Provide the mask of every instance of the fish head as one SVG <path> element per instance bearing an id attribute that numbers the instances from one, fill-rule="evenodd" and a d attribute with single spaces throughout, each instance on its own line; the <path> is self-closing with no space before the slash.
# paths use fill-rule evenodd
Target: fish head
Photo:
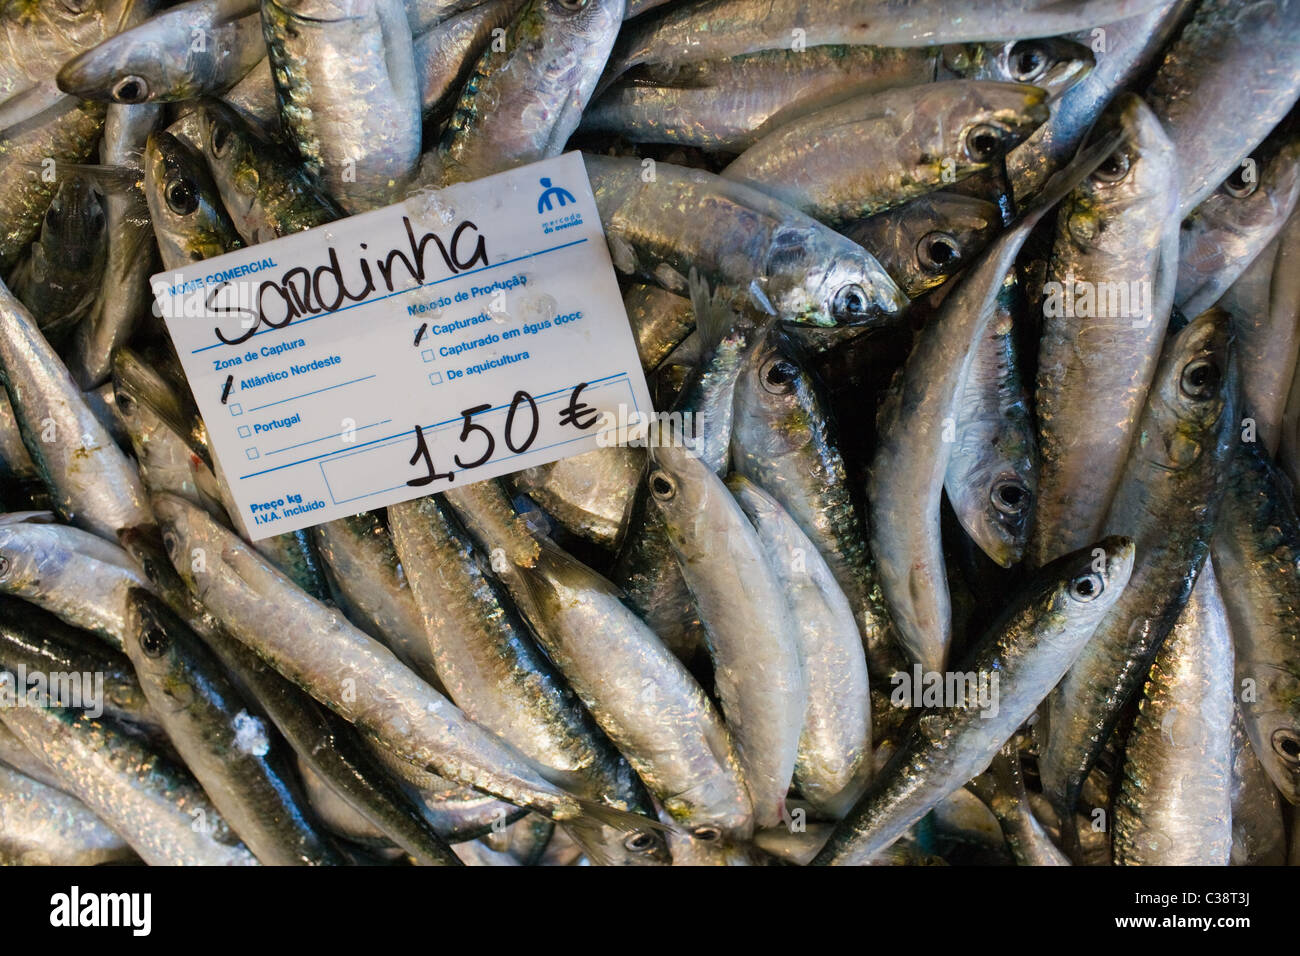
<path id="1" fill-rule="evenodd" d="M 18 594 L 38 593 L 48 584 L 54 586 L 62 575 L 62 570 L 67 560 L 66 543 L 49 527 L 54 517 L 46 512 L 15 512 L 0 516 L 0 591 Z"/>
<path id="2" fill-rule="evenodd" d="M 798 324 L 824 327 L 889 325 L 898 318 L 907 305 L 907 297 L 873 255 L 847 238 L 816 227 L 816 223 L 810 221 L 807 226 L 793 225 L 781 228 L 775 235 L 766 264 L 765 289 L 777 313 L 783 320 Z"/>
<path id="3" fill-rule="evenodd" d="M 143 588 L 130 588 L 127 594 L 126 607 L 127 634 L 124 641 L 124 649 L 131 661 L 133 669 L 142 681 L 162 692 L 150 696 L 150 705 L 175 711 L 184 710 L 195 696 L 195 676 L 186 665 L 188 656 L 194 653 L 197 642 L 186 624 L 157 597 Z"/>
<path id="4" fill-rule="evenodd" d="M 875 256 L 910 297 L 914 298 L 940 285 L 971 261 L 980 250 L 990 242 L 1000 229 L 1001 215 L 995 203 L 954 192 L 936 192 L 916 199 L 898 208 L 861 221 L 845 232 Z"/>
<path id="5" fill-rule="evenodd" d="M 200 151 L 208 166 L 224 206 L 241 235 L 256 235 L 262 215 L 260 199 L 261 181 L 261 165 L 258 160 L 258 148 L 269 148 L 260 135 L 238 112 L 220 101 L 206 100 L 199 108 Z"/>
<path id="6" fill-rule="evenodd" d="M 1226 242 L 1231 242 L 1235 231 L 1248 232 L 1277 225 L 1290 215 L 1300 194 L 1300 139 L 1293 139 L 1272 150 L 1258 150 L 1235 168 L 1230 176 L 1189 217 L 1205 218 L 1211 216 L 1219 228 L 1227 232 Z"/>
<path id="7" fill-rule="evenodd" d="M 1132 570 L 1136 551 L 1133 539 L 1125 536 L 1109 536 L 1092 545 L 1067 554 L 1051 562 L 1042 569 L 1040 580 L 1047 581 L 1053 592 L 1052 610 L 1062 619 L 1084 626 L 1098 623 L 1119 598 L 1127 584 Z"/>
<path id="8" fill-rule="evenodd" d="M 950 168 L 959 175 L 987 168 L 1020 143 L 1047 120 L 1050 114 L 1046 90 L 1025 84 L 988 81 L 957 81 L 950 83 L 936 83 L 917 104 L 917 115 L 934 122 L 938 140 L 933 143 L 932 158 L 942 164 L 951 163 Z"/>
<path id="9" fill-rule="evenodd" d="M 40 243 L 47 256 L 57 256 L 60 268 L 75 270 L 90 270 L 97 259 L 102 256 L 106 241 L 106 218 L 100 194 L 86 178 L 72 176 L 63 180 L 45 214 L 42 224 Z"/>
<path id="10" fill-rule="evenodd" d="M 1233 360 L 1231 317 L 1225 310 L 1215 307 L 1204 312 L 1180 331 L 1166 345 L 1157 368 L 1139 440 L 1142 453 L 1164 471 L 1177 471 L 1191 467 L 1205 452 L 1218 453 L 1221 459 L 1227 453 L 1225 427 L 1231 429 L 1237 384 L 1236 364 Z"/>
<path id="11" fill-rule="evenodd" d="M 784 455 L 807 444 L 823 429 L 816 418 L 821 411 L 813 380 L 802 364 L 792 341 L 777 326 L 745 357 L 738 376 L 735 397 L 735 438 L 749 453 L 764 461 Z"/>
<path id="12" fill-rule="evenodd" d="M 113 37 L 66 62 L 57 74 L 58 87 L 64 92 L 81 98 L 133 105 L 150 102 L 165 89 L 165 81 L 158 74 L 158 61 L 154 46 L 142 37 L 133 34 L 128 36 Z"/>
<path id="13" fill-rule="evenodd" d="M 1300 678 L 1292 671 L 1274 667 L 1258 669 L 1261 682 L 1256 703 L 1243 704 L 1250 712 L 1252 745 L 1269 778 L 1290 804 L 1300 805 Z"/>
<path id="14" fill-rule="evenodd" d="M 179 496 L 168 493 L 155 493 L 150 496 L 151 505 L 162 532 L 162 539 L 167 556 L 186 585 L 202 598 L 204 589 L 203 573 L 210 565 L 214 567 L 221 561 L 224 530 L 203 510 Z"/>
<path id="15" fill-rule="evenodd" d="M 148 136 L 144 157 L 146 198 L 164 261 L 174 268 L 226 253 L 242 245 L 239 236 L 223 205 L 215 182 L 202 158 L 185 142 L 165 131 L 155 131 Z"/>
<path id="16" fill-rule="evenodd" d="M 705 518 L 708 506 L 710 485 L 716 478 L 694 450 L 670 436 L 668 440 L 661 439 L 649 449 L 649 469 L 646 479 L 649 497 L 664 516 L 665 522 L 670 528 Z"/>
<path id="17" fill-rule="evenodd" d="M 1090 136 L 1091 140 L 1119 133 L 1120 143 L 1061 204 L 1060 221 L 1072 240 L 1084 248 L 1091 245 L 1096 236 L 1107 230 L 1126 228 L 1132 231 L 1131 242 L 1134 249 L 1155 248 L 1177 210 L 1176 167 L 1173 146 L 1156 115 L 1139 96 L 1128 93 L 1119 95 L 1098 121 Z M 1129 213 L 1137 206 L 1146 214 Z"/>
<path id="18" fill-rule="evenodd" d="M 1046 91 L 1049 99 L 1054 99 L 1079 82 L 1095 66 L 1095 59 L 1090 49 L 1082 44 L 1065 38 L 1056 37 L 1017 40 L 1008 42 L 944 47 L 944 66 L 955 74 L 970 79 L 1030 84 Z"/>

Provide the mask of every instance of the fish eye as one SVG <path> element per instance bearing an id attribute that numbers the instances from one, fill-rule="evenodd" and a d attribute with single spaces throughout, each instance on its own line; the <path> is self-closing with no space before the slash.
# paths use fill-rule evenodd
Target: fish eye
<path id="1" fill-rule="evenodd" d="M 1200 358 L 1188 363 L 1180 376 L 1179 387 L 1185 397 L 1195 400 L 1207 400 L 1214 396 L 1220 380 L 1219 368 L 1212 360 Z"/>
<path id="2" fill-rule="evenodd" d="M 644 852 L 649 850 L 656 844 L 656 839 L 652 833 L 645 831 L 636 831 L 629 835 L 624 841 L 624 847 L 628 850 L 634 852 Z"/>
<path id="3" fill-rule="evenodd" d="M 1039 43 L 1028 41 L 1020 41 L 1013 44 L 1008 51 L 1007 58 L 1010 76 L 1018 82 L 1029 82 L 1044 74 L 1048 64 L 1048 58 L 1044 49 Z"/>
<path id="4" fill-rule="evenodd" d="M 868 310 L 868 297 L 863 287 L 855 283 L 844 286 L 838 290 L 832 304 L 832 314 L 838 320 L 849 322 L 865 317 Z"/>
<path id="5" fill-rule="evenodd" d="M 1120 182 L 1127 176 L 1131 163 L 1127 152 L 1123 150 L 1117 150 L 1105 158 L 1094 170 L 1090 178 L 1097 183 L 1111 184 Z"/>
<path id="6" fill-rule="evenodd" d="M 1245 198 L 1253 194 L 1258 189 L 1258 178 L 1253 175 L 1254 163 L 1250 161 L 1244 161 L 1236 167 L 1233 172 L 1222 184 L 1223 191 L 1234 198 Z M 1248 176 L 1248 169 L 1253 173 Z"/>
<path id="7" fill-rule="evenodd" d="M 948 233 L 933 231 L 922 237 L 917 246 L 917 255 L 922 267 L 931 272 L 940 272 L 952 266 L 960 260 L 960 249 L 956 239 Z"/>
<path id="8" fill-rule="evenodd" d="M 992 504 L 999 512 L 1012 516 L 1021 516 L 1026 512 L 1032 499 L 1032 495 L 1024 484 L 1016 479 L 1003 479 L 994 484 L 990 495 Z"/>
<path id="9" fill-rule="evenodd" d="M 136 408 L 135 400 L 128 394 L 124 392 L 115 393 L 117 407 L 120 413 L 125 417 L 131 417 L 134 415 Z"/>
<path id="10" fill-rule="evenodd" d="M 985 125 L 977 125 L 968 131 L 965 138 L 965 148 L 968 158 L 974 162 L 981 163 L 989 161 L 997 155 L 1001 144 L 1001 133 L 996 127 Z"/>
<path id="11" fill-rule="evenodd" d="M 693 838 L 701 842 L 715 842 L 721 839 L 722 835 L 721 829 L 712 825 L 704 825 L 694 828 L 691 832 Z"/>
<path id="12" fill-rule="evenodd" d="M 159 628 L 148 626 L 140 636 L 139 641 L 141 649 L 146 656 L 152 659 L 160 658 L 167 650 L 170 644 L 170 640 L 165 632 Z"/>
<path id="13" fill-rule="evenodd" d="M 1272 736 L 1271 742 L 1273 749 L 1282 760 L 1294 767 L 1300 767 L 1300 735 L 1289 729 L 1278 729 Z"/>
<path id="14" fill-rule="evenodd" d="M 1072 580 L 1069 586 L 1069 592 L 1072 598 L 1082 603 L 1089 603 L 1104 592 L 1104 583 L 1100 575 L 1092 572 L 1080 575 Z"/>
<path id="15" fill-rule="evenodd" d="M 179 552 L 179 542 L 174 532 L 170 531 L 165 531 L 162 536 L 165 550 L 172 561 L 175 561 Z"/>
<path id="16" fill-rule="evenodd" d="M 62 6 L 70 12 L 76 14 L 80 14 L 85 12 L 93 6 L 94 0 L 60 0 Z"/>
<path id="17" fill-rule="evenodd" d="M 589 0 L 557 0 L 558 6 L 566 11 L 575 12 L 583 10 L 588 4 Z"/>
<path id="18" fill-rule="evenodd" d="M 52 229 L 59 229 L 62 223 L 63 216 L 61 207 L 56 203 L 52 203 L 48 208 L 45 217 L 45 222 L 48 227 Z"/>
<path id="19" fill-rule="evenodd" d="M 125 104 L 136 104 L 144 102 L 149 96 L 149 86 L 145 79 L 136 75 L 128 75 L 117 82 L 111 90 L 111 96 L 115 102 Z"/>
<path id="20" fill-rule="evenodd" d="M 798 375 L 798 367 L 793 363 L 783 358 L 772 358 L 760 370 L 760 380 L 765 390 L 775 394 L 786 394 L 791 391 Z"/>
<path id="21" fill-rule="evenodd" d="M 671 500 L 675 497 L 677 490 L 676 482 L 664 470 L 657 470 L 649 476 L 649 486 L 651 493 L 656 500 L 666 502 Z"/>
<path id="22" fill-rule="evenodd" d="M 216 158 L 222 158 L 228 151 L 232 137 L 231 132 L 224 122 L 215 119 L 212 124 L 210 139 L 211 153 Z"/>
<path id="23" fill-rule="evenodd" d="M 164 197 L 169 210 L 177 215 L 184 216 L 194 212 L 199 205 L 197 192 L 189 181 L 180 177 L 176 177 L 167 182 L 164 189 Z"/>

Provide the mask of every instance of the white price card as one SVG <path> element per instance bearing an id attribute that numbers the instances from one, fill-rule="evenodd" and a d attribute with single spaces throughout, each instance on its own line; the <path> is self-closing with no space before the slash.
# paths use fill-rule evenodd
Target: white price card
<path id="1" fill-rule="evenodd" d="M 591 451 L 654 413 L 581 155 L 575 152 L 260 244 L 152 277 L 156 297 L 240 513 L 237 518 L 254 540 Z"/>

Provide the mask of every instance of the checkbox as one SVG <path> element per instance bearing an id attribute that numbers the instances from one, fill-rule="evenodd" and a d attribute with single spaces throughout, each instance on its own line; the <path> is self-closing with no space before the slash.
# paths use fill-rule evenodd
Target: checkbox
<path id="1" fill-rule="evenodd" d="M 246 449 L 246 455 L 249 460 L 255 460 L 260 457 L 260 453 L 256 447 L 251 447 Z"/>
<path id="2" fill-rule="evenodd" d="M 251 436 L 251 429 L 247 426 L 239 426 L 237 430 L 239 437 L 246 438 Z"/>
<path id="3" fill-rule="evenodd" d="M 433 362 L 435 359 L 435 352 L 431 349 L 426 349 L 421 352 L 422 359 L 426 363 Z"/>
<path id="4" fill-rule="evenodd" d="M 441 384 L 442 379 L 441 372 L 433 372 L 429 374 L 428 378 L 431 385 Z"/>
<path id="5" fill-rule="evenodd" d="M 237 403 L 232 403 L 229 407 L 231 416 L 239 416 L 243 414 L 242 404 Z"/>

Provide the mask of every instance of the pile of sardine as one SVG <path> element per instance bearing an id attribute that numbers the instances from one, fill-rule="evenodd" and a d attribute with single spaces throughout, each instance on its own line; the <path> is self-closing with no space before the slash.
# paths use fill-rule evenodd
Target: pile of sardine
<path id="1" fill-rule="evenodd" d="M 1300 529 L 1293 483 L 1300 478 L 1300 0 L 184 0 L 2 0 L 0 25 L 0 857 L 7 863 L 554 865 L 1275 864 L 1300 859 Z M 662 429 L 565 460 L 250 544 L 149 288 L 150 275 L 398 202 L 435 202 L 437 189 L 581 149 Z"/>

